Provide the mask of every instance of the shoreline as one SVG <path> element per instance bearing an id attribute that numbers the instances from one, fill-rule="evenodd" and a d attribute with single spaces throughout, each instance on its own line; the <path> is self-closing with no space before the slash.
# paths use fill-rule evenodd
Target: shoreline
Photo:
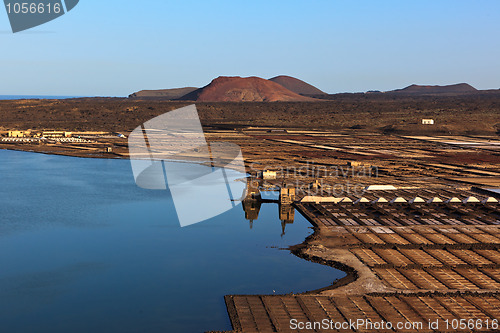
<path id="1" fill-rule="evenodd" d="M 109 156 L 114 153 L 103 153 L 99 155 L 93 154 L 83 154 L 69 153 L 62 151 L 49 151 L 43 150 L 23 149 L 16 147 L 17 148 L 7 147 L 3 147 L 6 145 L 0 144 L 0 150 L 14 151 L 21 152 L 36 153 L 48 155 L 55 155 L 68 157 L 83 158 L 109 159 L 130 159 L 127 157 L 123 157 L 119 155 L 115 154 L 115 156 Z"/>
<path id="2" fill-rule="evenodd" d="M 305 209 L 302 205 L 293 204 L 294 208 L 313 226 L 314 233 L 309 236 L 300 244 L 292 246 L 290 248 L 291 253 L 303 259 L 337 269 L 344 272 L 346 276 L 336 281 L 331 285 L 299 294 L 300 295 L 345 294 L 354 290 L 367 292 L 384 291 L 388 289 L 381 284 L 373 285 L 374 274 L 364 263 L 360 261 L 347 250 L 342 248 L 332 251 L 322 245 L 328 236 L 328 232 L 325 228 L 318 224 L 306 214 Z"/>
<path id="3" fill-rule="evenodd" d="M 103 138 L 99 138 L 93 142 L 76 144 L 58 143 L 47 143 L 43 144 L 27 143 L 7 143 L 0 141 L 0 149 L 6 150 L 21 151 L 39 153 L 74 157 L 91 158 L 102 158 L 107 159 L 120 158 L 124 158 L 126 153 L 128 156 L 128 146 L 121 140 L 117 138 L 107 139 Z M 106 151 L 106 147 L 113 147 L 111 152 Z"/>
<path id="4" fill-rule="evenodd" d="M 294 207 L 313 227 L 314 232 L 301 243 L 288 248 L 291 254 L 308 261 L 324 265 L 343 271 L 346 275 L 346 276 L 336 281 L 331 285 L 305 292 L 304 294 L 314 294 L 339 288 L 356 281 L 358 279 L 359 275 L 358 271 L 354 268 L 339 261 L 337 261 L 326 259 L 320 256 L 315 256 L 308 253 L 309 246 L 309 242 L 314 239 L 315 240 L 319 237 L 321 237 L 321 229 L 305 214 L 295 204 Z M 98 156 L 91 156 L 83 154 L 71 154 L 66 152 L 62 152 L 54 150 L 50 151 L 41 150 L 21 149 L 20 147 L 12 148 L 13 147 L 6 148 L 0 143 L 0 149 L 5 150 L 52 155 L 81 158 L 115 159 L 129 160 L 129 158 L 120 155 L 110 156 L 112 153 L 103 154 Z"/>
<path id="5" fill-rule="evenodd" d="M 234 332 L 241 331 L 288 332 L 291 315 L 305 318 L 329 318 L 337 322 L 360 319 L 392 321 L 412 318 L 426 322 L 435 318 L 464 319 L 500 318 L 500 310 L 494 306 L 500 299 L 500 209 L 497 200 L 500 196 L 480 189 L 500 187 L 500 149 L 498 136 L 449 136 L 443 137 L 423 136 L 415 137 L 392 134 L 373 134 L 358 132 L 350 135 L 343 132 L 323 131 L 269 132 L 263 129 L 206 133 L 207 141 L 229 141 L 241 147 L 248 172 L 253 176 L 264 170 L 281 170 L 288 173 L 259 184 L 262 188 L 289 185 L 304 191 L 292 201 L 294 207 L 313 227 L 313 232 L 301 243 L 288 248 L 291 254 L 303 259 L 341 270 L 347 275 L 327 286 L 299 294 L 269 295 L 226 295 L 224 299 Z M 4 149 L 89 158 L 110 158 L 110 155 L 62 149 L 60 145 L 45 149 L 21 145 L 7 147 L 0 145 Z M 342 193 L 332 195 L 331 188 L 341 184 Z M 473 310 L 467 312 L 458 311 L 455 305 Z M 318 199 L 301 202 L 303 195 Z M 359 185 L 365 190 L 359 193 L 352 190 Z M 363 171 L 377 169 L 376 176 Z M 111 158 L 127 159 L 126 154 Z M 334 172 L 326 174 L 318 171 Z"/>
<path id="6" fill-rule="evenodd" d="M 484 261 L 473 263 L 471 257 L 467 257 L 468 262 L 456 263 L 448 259 L 438 262 L 436 255 L 442 253 L 450 253 L 465 259 L 466 253 L 481 253 L 491 260 L 497 255 L 500 247 L 500 230 L 497 225 L 474 226 L 468 225 L 455 226 L 445 225 L 436 226 L 416 225 L 410 227 L 363 227 L 330 227 L 317 223 L 306 214 L 302 214 L 314 227 L 315 232 L 301 244 L 290 247 L 292 253 L 304 259 L 347 271 L 347 275 L 330 286 L 308 292 L 277 295 L 226 295 L 225 300 L 234 333 L 244 331 L 290 332 L 291 319 L 307 322 L 320 322 L 324 319 L 340 323 L 361 320 L 391 323 L 405 322 L 426 323 L 437 318 L 456 320 L 498 319 L 500 314 L 496 305 L 500 298 L 500 281 L 496 278 L 500 260 L 495 260 L 495 264 Z M 431 244 L 414 246 L 401 244 L 394 235 L 408 239 L 423 235 L 436 241 L 440 238 L 433 237 L 437 235 L 454 235 L 456 240 L 477 235 L 474 244 L 465 243 L 454 246 L 444 239 L 442 244 Z M 434 255 L 433 260 L 412 256 L 420 252 Z M 368 237 L 383 237 L 384 242 L 360 241 Z M 461 283 L 452 279 L 450 274 L 462 272 Z M 446 332 L 442 321 L 432 332 Z M 425 331 L 420 327 L 406 330 L 411 333 Z M 407 262 L 396 263 L 400 255 L 404 254 Z M 393 260 L 392 264 L 380 264 L 379 260 Z M 488 273 L 489 282 L 479 276 Z M 486 244 L 478 239 L 492 238 Z M 428 278 L 424 279 L 418 274 L 427 274 Z M 387 230 L 379 234 L 381 228 Z M 300 212 L 303 207 L 296 207 Z M 370 257 L 363 254 L 372 253 Z M 390 276 L 384 272 L 392 272 Z M 458 311 L 463 308 L 468 311 Z"/>

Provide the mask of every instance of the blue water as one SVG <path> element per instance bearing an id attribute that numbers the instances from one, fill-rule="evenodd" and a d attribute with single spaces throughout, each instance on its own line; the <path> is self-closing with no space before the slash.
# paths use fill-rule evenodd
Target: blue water
<path id="1" fill-rule="evenodd" d="M 0 332 L 51 332 L 203 332 L 207 330 L 231 330 L 223 296 L 229 294 L 285 293 L 311 290 L 325 286 L 344 276 L 343 272 L 303 260 L 280 248 L 300 243 L 312 232 L 309 223 L 298 213 L 283 237 L 276 204 L 263 204 L 259 216 L 251 229 L 244 217 L 241 205 L 213 219 L 184 228 L 180 227 L 168 191 L 149 191 L 138 188 L 134 183 L 129 161 L 115 160 L 87 159 L 0 150 Z"/>
<path id="2" fill-rule="evenodd" d="M 0 100 L 9 100 L 30 99 L 60 99 L 79 98 L 83 96 L 59 96 L 39 95 L 0 95 Z"/>

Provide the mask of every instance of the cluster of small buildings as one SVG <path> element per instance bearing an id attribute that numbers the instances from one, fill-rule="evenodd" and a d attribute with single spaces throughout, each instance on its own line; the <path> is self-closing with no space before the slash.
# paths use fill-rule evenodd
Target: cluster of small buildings
<path id="1" fill-rule="evenodd" d="M 28 130 L 24 131 L 16 130 L 7 131 L 0 133 L 2 136 L 6 136 L 12 138 L 62 138 L 97 137 L 109 134 L 108 132 L 80 132 L 58 131 L 36 131 Z"/>

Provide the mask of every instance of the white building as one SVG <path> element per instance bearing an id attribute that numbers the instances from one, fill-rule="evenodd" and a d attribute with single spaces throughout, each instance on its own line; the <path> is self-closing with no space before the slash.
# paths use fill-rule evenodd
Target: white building
<path id="1" fill-rule="evenodd" d="M 434 119 L 422 119 L 422 124 L 425 125 L 434 125 Z"/>
<path id="2" fill-rule="evenodd" d="M 277 173 L 276 171 L 272 171 L 266 170 L 261 173 L 261 178 L 265 180 L 273 180 L 277 178 Z"/>
<path id="3" fill-rule="evenodd" d="M 397 188 L 395 186 L 391 185 L 369 185 L 364 188 L 364 190 L 368 191 L 375 190 L 397 190 Z"/>

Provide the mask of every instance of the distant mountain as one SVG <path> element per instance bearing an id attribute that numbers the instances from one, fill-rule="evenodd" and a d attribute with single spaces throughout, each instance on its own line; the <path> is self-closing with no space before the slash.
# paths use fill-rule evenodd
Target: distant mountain
<path id="1" fill-rule="evenodd" d="M 186 87 L 182 88 L 167 89 L 153 90 L 142 90 L 129 95 L 129 98 L 140 98 L 159 99 L 174 100 L 179 98 L 199 88 L 195 87 Z"/>
<path id="2" fill-rule="evenodd" d="M 218 77 L 205 87 L 196 90 L 178 99 L 181 100 L 188 100 L 202 102 L 216 102 L 229 101 L 233 102 L 252 101 L 266 102 L 283 101 L 316 101 L 316 99 L 303 96 L 289 90 L 277 83 L 257 77 L 249 77 L 245 78 L 237 77 Z"/>
<path id="3" fill-rule="evenodd" d="M 313 86 L 303 81 L 293 77 L 283 75 L 277 76 L 270 79 L 269 80 L 277 83 L 289 90 L 298 94 L 305 95 L 312 95 L 325 94 L 324 92 Z"/>
<path id="4" fill-rule="evenodd" d="M 421 94 L 452 94 L 473 93 L 479 91 L 467 83 L 459 83 L 461 84 L 446 85 L 442 86 L 436 85 L 418 85 L 414 84 L 402 89 L 393 90 L 388 92 L 392 93 Z"/>

